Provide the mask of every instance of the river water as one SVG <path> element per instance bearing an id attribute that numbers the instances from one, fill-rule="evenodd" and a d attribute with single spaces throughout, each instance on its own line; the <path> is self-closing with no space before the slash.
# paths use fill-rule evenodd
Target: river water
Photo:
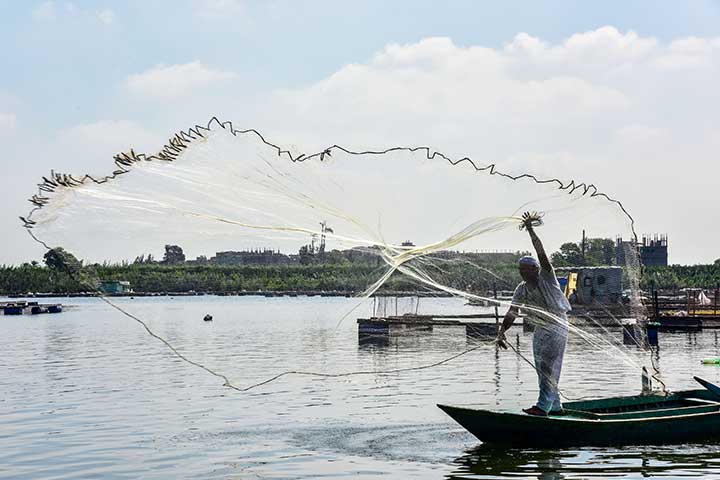
<path id="1" fill-rule="evenodd" d="M 288 376 L 243 394 L 222 386 L 222 380 L 180 360 L 135 321 L 97 299 L 57 299 L 70 306 L 61 315 L 3 316 L 0 350 L 0 478 L 228 478 L 289 479 L 312 478 L 538 478 L 547 479 L 720 477 L 720 445 L 643 446 L 618 448 L 546 449 L 497 449 L 484 446 L 434 406 L 438 403 L 474 405 L 490 409 L 515 411 L 533 404 L 537 392 L 535 372 L 511 351 L 498 351 L 490 344 L 439 367 L 408 372 L 329 378 Z M 115 299 L 118 304 L 140 318 L 190 358 L 228 376 L 235 385 L 247 386 L 289 369 L 335 373 L 362 370 L 377 371 L 431 364 L 476 344 L 459 328 L 395 332 L 385 342 L 366 345 L 358 342 L 356 318 L 370 315 L 371 304 L 348 298 L 284 297 L 198 297 Z M 640 390 L 640 373 L 612 357 L 570 340 L 561 384 L 568 397 L 631 395 Z M 699 365 L 699 359 L 720 353 L 715 332 L 662 334 L 656 360 L 670 389 L 696 388 L 691 375 L 720 381 L 720 367 Z M 455 299 L 422 299 L 421 311 L 464 313 L 476 310 Z M 518 329 L 509 336 L 525 355 L 531 356 L 531 336 Z M 628 354 L 640 361 L 647 360 L 647 353 L 629 347 Z M 203 322 L 205 313 L 213 314 L 213 322 Z M 338 326 L 340 318 L 355 308 Z"/>

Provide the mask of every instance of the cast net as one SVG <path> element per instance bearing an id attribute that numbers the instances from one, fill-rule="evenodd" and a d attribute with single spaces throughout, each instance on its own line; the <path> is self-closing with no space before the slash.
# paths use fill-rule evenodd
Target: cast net
<path id="1" fill-rule="evenodd" d="M 556 178 L 546 179 L 465 158 L 453 160 L 427 147 L 355 151 L 336 145 L 307 156 L 270 143 L 254 130 L 239 131 L 214 119 L 205 127 L 196 127 L 172 137 L 161 152 L 149 156 L 131 151 L 115 156 L 115 170 L 106 176 L 74 176 L 54 173 L 44 180 L 32 201 L 35 207 L 23 221 L 32 236 L 49 248 L 62 247 L 84 261 L 82 281 L 96 288 L 102 262 L 145 261 L 143 255 L 169 243 L 183 247 L 183 260 L 166 255 L 165 262 L 207 269 L 252 261 L 274 268 L 272 278 L 252 276 L 230 279 L 225 269 L 197 284 L 174 284 L 171 288 L 227 293 L 276 290 L 299 291 L 332 291 L 356 295 L 359 304 L 373 296 L 375 317 L 421 316 L 416 296 L 437 295 L 460 297 L 504 314 L 511 302 L 509 296 L 521 280 L 516 263 L 521 255 L 538 253 L 521 227 L 523 211 L 541 212 L 544 225 L 536 230 L 548 255 L 554 261 L 561 288 L 573 305 L 569 327 L 557 310 L 541 302 L 524 302 L 520 314 L 545 329 L 569 328 L 571 341 L 586 343 L 589 353 L 607 355 L 637 373 L 644 359 L 628 351 L 616 334 L 610 335 L 607 330 L 644 317 L 638 284 L 639 266 L 632 219 L 621 203 L 589 184 Z M 247 384 L 241 371 L 217 373 L 233 388 Z M 140 278 L 133 287 L 137 290 L 167 289 Z M 356 320 L 347 306 L 337 313 L 337 324 Z M 477 346 L 492 345 L 494 334 L 476 338 Z M 589 231 L 591 239 L 578 244 L 582 230 Z M 328 372 L 304 372 L 323 376 Z M 331 372 L 331 376 L 354 372 Z"/>

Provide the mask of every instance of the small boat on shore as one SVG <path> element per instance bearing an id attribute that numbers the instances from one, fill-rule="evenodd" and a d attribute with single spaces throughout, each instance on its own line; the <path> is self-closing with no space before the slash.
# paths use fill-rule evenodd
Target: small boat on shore
<path id="1" fill-rule="evenodd" d="M 698 378 L 706 389 L 681 391 L 666 395 L 641 395 L 564 403 L 565 410 L 562 414 L 543 417 L 522 414 L 496 412 L 455 406 L 437 405 L 448 415 L 484 443 L 534 447 L 597 446 L 658 444 L 670 444 L 700 441 L 720 441 L 720 388 Z"/>

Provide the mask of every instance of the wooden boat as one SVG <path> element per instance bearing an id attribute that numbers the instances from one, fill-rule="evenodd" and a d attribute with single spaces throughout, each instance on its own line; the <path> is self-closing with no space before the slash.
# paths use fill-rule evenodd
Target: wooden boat
<path id="1" fill-rule="evenodd" d="M 518 446 L 550 447 L 573 446 L 598 446 L 664 444 L 704 441 L 720 441 L 720 395 L 709 389 L 679 391 L 668 395 L 647 395 L 623 397 L 564 403 L 565 410 L 563 414 L 544 417 L 523 414 L 494 412 L 469 408 L 441 405 L 437 405 L 462 426 L 484 443 Z"/>

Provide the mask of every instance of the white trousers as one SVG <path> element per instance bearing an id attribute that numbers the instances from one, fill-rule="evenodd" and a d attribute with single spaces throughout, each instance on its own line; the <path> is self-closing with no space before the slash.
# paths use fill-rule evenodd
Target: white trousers
<path id="1" fill-rule="evenodd" d="M 560 378 L 565 348 L 567 343 L 568 331 L 566 326 L 553 325 L 551 326 L 536 326 L 533 336 L 533 348 L 534 360 L 538 376 L 539 394 L 536 406 L 547 412 L 563 409 L 559 394 L 558 386 Z"/>

